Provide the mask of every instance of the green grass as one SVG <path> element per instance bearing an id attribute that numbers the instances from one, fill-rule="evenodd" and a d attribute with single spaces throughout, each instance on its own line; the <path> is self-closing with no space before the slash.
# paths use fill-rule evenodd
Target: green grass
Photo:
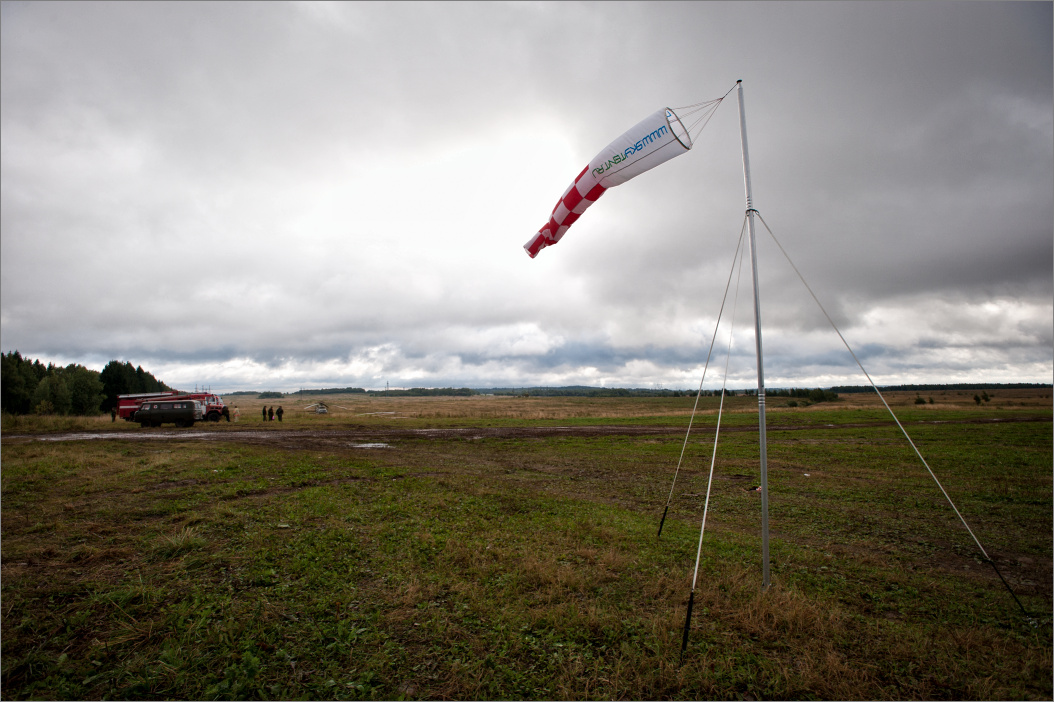
<path id="1" fill-rule="evenodd" d="M 322 442 L 287 449 L 222 441 L 146 441 L 4 442 L 2 449 L 2 690 L 4 698 L 271 699 L 525 698 L 1044 699 L 1051 698 L 1051 434 L 1049 421 L 996 424 L 917 424 L 911 436 L 1036 620 L 1026 622 L 895 426 L 825 427 L 825 423 L 857 423 L 857 410 L 809 412 L 810 428 L 769 432 L 773 586 L 760 593 L 759 507 L 756 432 L 722 434 L 688 651 L 679 667 L 681 635 L 708 473 L 712 430 L 693 435 L 661 542 L 654 537 L 683 439 L 674 435 L 492 439 L 398 439 L 386 450 L 363 450 Z M 926 419 L 957 417 L 929 410 Z"/>

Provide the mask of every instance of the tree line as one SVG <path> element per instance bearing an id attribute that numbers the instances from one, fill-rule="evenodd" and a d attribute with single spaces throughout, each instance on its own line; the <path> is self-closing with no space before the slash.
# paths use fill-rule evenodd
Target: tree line
<path id="1" fill-rule="evenodd" d="M 1049 389 L 1053 386 L 1049 383 L 955 383 L 951 384 L 907 384 L 878 386 L 881 391 L 922 391 L 983 390 L 992 389 L 999 390 L 1022 389 Z M 831 390 L 844 393 L 859 393 L 863 392 L 870 393 L 875 391 L 870 385 L 861 386 L 833 386 Z"/>
<path id="2" fill-rule="evenodd" d="M 286 393 L 275 391 L 240 391 L 225 393 L 226 396 L 251 395 L 256 395 L 258 399 L 278 399 L 289 396 L 302 396 L 360 394 L 391 397 L 424 396 L 467 396 L 480 394 L 482 392 L 466 388 L 420 388 L 377 390 L 368 390 L 357 387 L 304 389 Z"/>
<path id="3" fill-rule="evenodd" d="M 834 401 L 838 399 L 838 394 L 833 391 L 820 388 L 783 388 L 779 389 L 766 390 L 766 394 L 771 397 L 783 397 L 807 399 L 812 402 L 816 403 L 828 401 Z"/>
<path id="4" fill-rule="evenodd" d="M 546 397 L 562 396 L 607 398 L 612 397 L 695 397 L 698 391 L 702 397 L 719 397 L 721 390 L 684 390 L 660 388 L 656 389 L 642 388 L 606 388 L 590 386 L 564 386 L 557 387 L 486 388 L 473 391 L 482 394 Z M 725 396 L 732 396 L 756 394 L 756 390 L 745 390 L 725 389 Z"/>
<path id="5" fill-rule="evenodd" d="M 139 366 L 133 367 L 130 362 L 110 361 L 101 372 L 89 369 L 79 364 L 70 364 L 64 367 L 49 362 L 46 366 L 37 359 L 31 360 L 14 351 L 0 355 L 0 410 L 13 414 L 97 415 L 116 406 L 118 395 L 125 394 L 168 391 L 174 390 Z"/>

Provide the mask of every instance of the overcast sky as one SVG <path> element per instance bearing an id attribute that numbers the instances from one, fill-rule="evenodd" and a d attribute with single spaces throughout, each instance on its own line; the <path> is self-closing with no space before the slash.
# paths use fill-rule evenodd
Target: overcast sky
<path id="1" fill-rule="evenodd" d="M 522 247 L 546 221 L 559 196 L 596 152 L 651 112 L 719 98 L 743 79 L 754 203 L 877 383 L 1051 382 L 1054 371 L 1054 115 L 1051 3 L 920 2 L 720 3 L 2 3 L 0 346 L 33 358 L 100 369 L 111 359 L 128 360 L 178 388 L 206 385 L 220 391 L 314 387 L 591 385 L 696 388 L 733 262 L 745 210 L 738 102 L 732 91 L 689 152 L 609 192 L 554 245 L 530 260 Z M 766 383 L 771 388 L 867 383 L 848 353 L 759 221 L 757 233 Z M 749 260 L 728 299 L 706 387 L 719 387 L 731 327 L 730 386 L 751 387 L 756 376 Z"/>

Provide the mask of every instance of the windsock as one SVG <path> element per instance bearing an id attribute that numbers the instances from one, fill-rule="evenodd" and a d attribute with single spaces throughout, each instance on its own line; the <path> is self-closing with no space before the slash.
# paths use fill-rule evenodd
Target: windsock
<path id="1" fill-rule="evenodd" d="M 571 225 L 608 189 L 621 184 L 691 149 L 692 143 L 688 132 L 672 109 L 663 107 L 621 135 L 594 157 L 569 186 L 555 206 L 549 220 L 524 247 L 530 257 L 534 258 L 542 248 L 558 243 Z"/>

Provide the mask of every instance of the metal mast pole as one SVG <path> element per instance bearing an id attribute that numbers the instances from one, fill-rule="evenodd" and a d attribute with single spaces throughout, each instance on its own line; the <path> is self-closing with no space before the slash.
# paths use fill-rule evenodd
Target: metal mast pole
<path id="1" fill-rule="evenodd" d="M 760 468 L 762 500 L 762 532 L 763 590 L 767 590 L 770 584 L 768 500 L 767 442 L 765 407 L 765 394 L 758 276 L 755 237 L 754 208 L 752 198 L 742 80 L 737 81 L 738 91 L 746 202 L 754 293 L 754 307 L 758 386 L 757 393 L 759 413 Z"/>

